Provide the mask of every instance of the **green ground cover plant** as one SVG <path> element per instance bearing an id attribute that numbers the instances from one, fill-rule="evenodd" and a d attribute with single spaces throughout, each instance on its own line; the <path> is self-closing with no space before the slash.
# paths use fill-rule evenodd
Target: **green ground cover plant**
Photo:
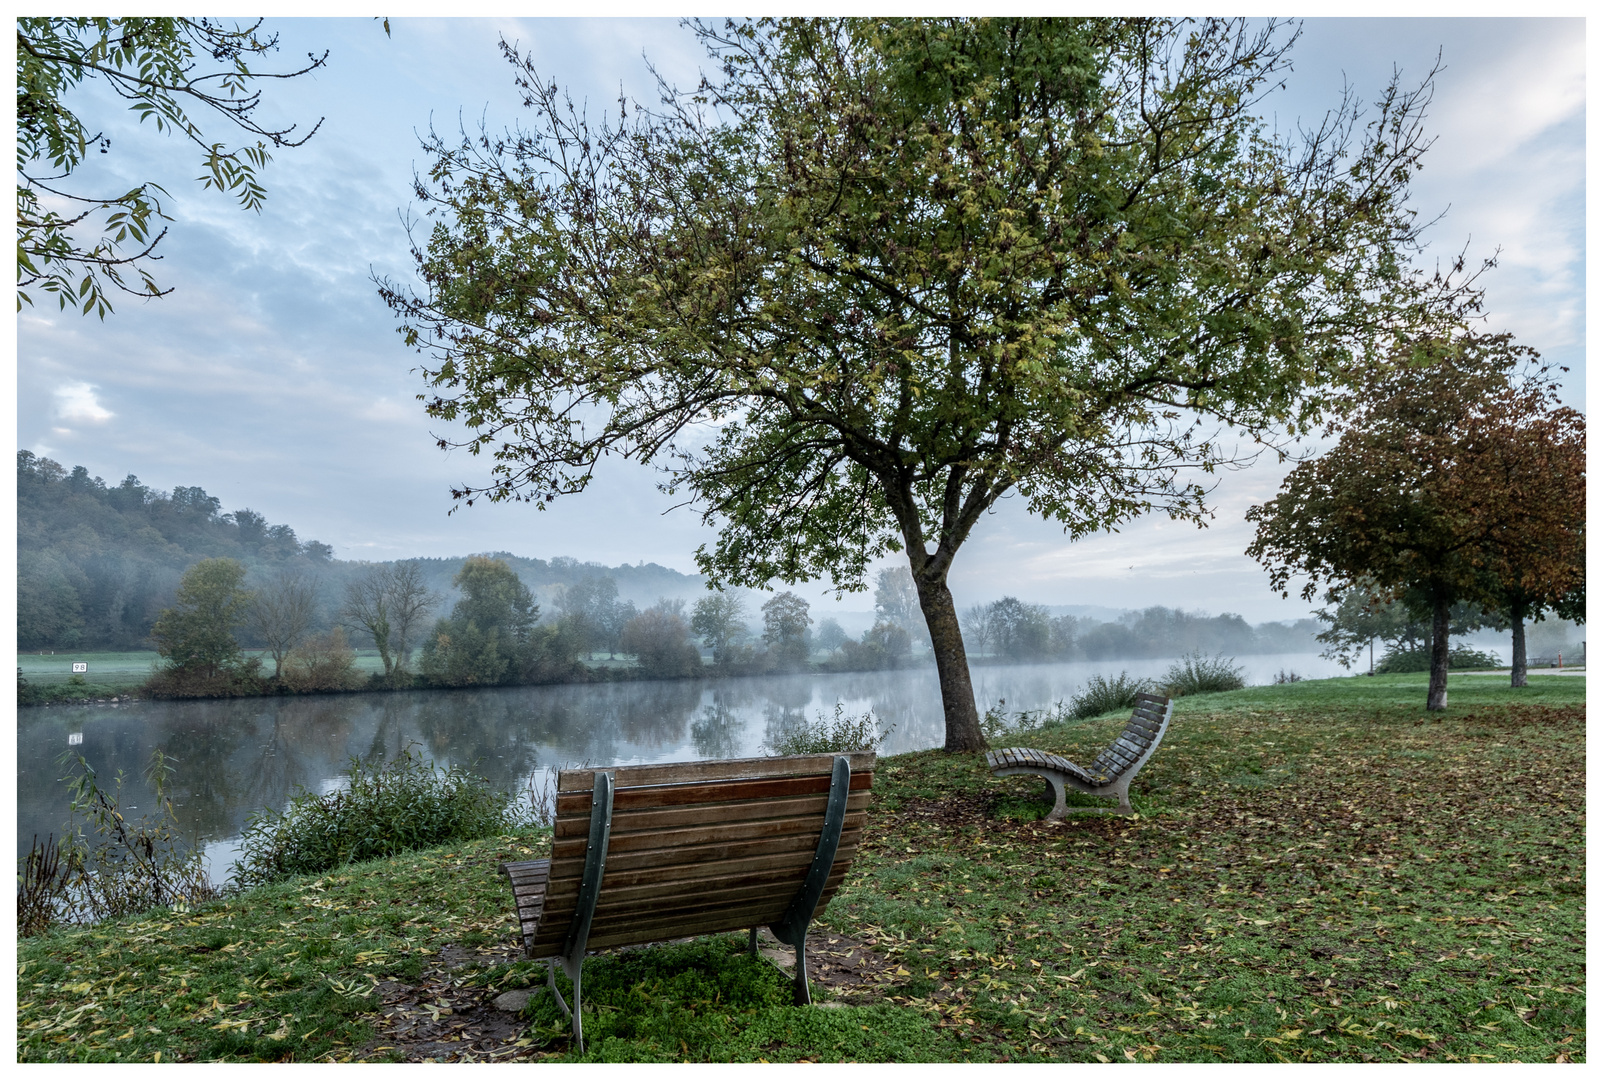
<path id="1" fill-rule="evenodd" d="M 586 961 L 586 1059 L 796 1061 L 1584 1061 L 1584 678 L 1536 675 L 1522 692 L 1497 679 L 1453 674 L 1446 713 L 1424 713 L 1423 674 L 1315 680 L 1180 699 L 1166 740 L 1136 783 L 1134 818 L 1088 816 L 1046 824 L 1039 780 L 990 777 L 981 757 L 928 752 L 881 759 L 864 851 L 810 939 L 816 1008 L 786 1005 L 786 977 L 731 935 L 599 955 Z M 86 928 L 62 928 L 18 944 L 19 1060 L 576 1060 L 567 1027 L 543 993 L 516 1015 L 490 1008 L 497 995 L 541 985 L 545 967 L 521 959 L 508 891 L 495 864 L 542 854 L 549 835 L 533 829 L 274 883 L 185 912 L 159 911 Z M 1033 729 L 1029 744 L 1088 761 L 1125 719 L 1115 713 Z"/>

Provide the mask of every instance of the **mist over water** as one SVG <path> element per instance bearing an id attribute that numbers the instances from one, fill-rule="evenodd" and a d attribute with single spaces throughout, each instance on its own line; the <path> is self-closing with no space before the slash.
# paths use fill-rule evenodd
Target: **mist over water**
<path id="1" fill-rule="evenodd" d="M 253 810 L 282 807 L 297 790 L 332 790 L 353 757 L 376 763 L 394 758 L 410 745 L 440 765 L 470 767 L 504 791 L 522 790 L 543 771 L 570 765 L 612 765 L 756 756 L 788 730 L 831 714 L 838 702 L 853 716 L 870 710 L 891 730 L 882 752 L 896 753 L 939 746 L 945 738 L 939 690 L 933 667 L 884 672 L 318 696 L 21 709 L 18 728 L 18 854 L 37 836 L 61 831 L 67 815 L 66 768 L 59 760 L 72 734 L 82 733 L 80 750 L 106 788 L 119 770 L 125 775 L 122 803 L 134 818 L 155 808 L 141 774 L 154 748 L 176 761 L 173 798 L 183 831 L 206 849 L 215 880 L 226 878 L 242 827 Z M 1133 660 L 973 667 L 976 700 L 982 710 L 1004 701 L 1008 713 L 1045 708 L 1070 699 L 1094 674 L 1162 675 L 1172 660 Z M 1238 660 L 1250 685 L 1272 682 L 1280 670 L 1320 678 L 1343 673 L 1339 666 L 1310 653 L 1247 656 Z"/>

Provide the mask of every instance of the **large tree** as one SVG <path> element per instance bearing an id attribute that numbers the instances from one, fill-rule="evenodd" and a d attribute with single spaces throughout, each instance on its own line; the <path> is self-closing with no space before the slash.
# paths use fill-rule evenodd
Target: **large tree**
<path id="1" fill-rule="evenodd" d="M 533 120 L 526 130 L 426 142 L 434 162 L 416 189 L 435 225 L 416 253 L 422 293 L 381 282 L 409 343 L 424 351 L 430 415 L 469 426 L 468 449 L 495 458 L 488 481 L 456 490 L 458 498 L 549 500 L 585 489 L 603 453 L 666 463 L 666 491 L 686 494 L 720 533 L 697 561 L 714 582 L 755 587 L 827 577 L 841 590 L 864 589 L 868 566 L 888 552 L 905 551 L 938 668 L 950 751 L 984 748 L 948 572 L 984 512 L 1010 491 L 1076 539 L 1153 510 L 1201 522 L 1206 491 L 1187 470 L 1213 470 L 1234 456 L 1221 426 L 1259 437 L 1307 427 L 1321 396 L 1413 280 L 1404 263 L 1417 226 L 1403 201 L 1425 145 L 1419 122 L 1429 91 L 1389 89 L 1368 121 L 1350 100 L 1296 140 L 1268 131 L 1255 110 L 1288 70 L 1295 33 L 1282 25 L 1136 19 L 766 20 L 695 27 L 715 66 L 692 91 L 662 86 L 662 104 L 592 124 L 514 48 L 504 45 Z"/>
<path id="2" fill-rule="evenodd" d="M 189 141 L 201 157 L 201 185 L 232 194 L 243 208 L 259 211 L 266 195 L 258 176 L 275 148 L 300 146 L 318 130 L 321 119 L 308 131 L 258 118 L 262 79 L 291 79 L 321 69 L 328 55 L 308 55 L 305 65 L 286 71 L 265 71 L 252 66 L 277 48 L 277 36 L 260 33 L 260 22 L 230 23 L 204 18 L 23 17 L 17 19 L 17 308 L 40 294 L 54 295 L 62 309 L 70 305 L 103 317 L 112 310 L 109 288 L 144 297 L 165 296 L 148 267 L 171 219 L 161 200 L 169 194 L 155 182 L 143 182 L 125 192 L 102 179 L 99 193 L 84 186 L 78 172 L 92 151 L 109 154 L 113 142 L 82 115 L 82 98 L 72 93 L 82 84 L 97 83 L 123 99 L 141 121 Z M 243 133 L 247 141 L 232 147 L 203 130 L 203 124 L 220 120 Z"/>
<path id="3" fill-rule="evenodd" d="M 1339 591 L 1372 582 L 1386 599 L 1397 598 L 1431 620 L 1431 670 L 1427 710 L 1446 708 L 1452 609 L 1460 603 L 1499 607 L 1501 582 L 1523 583 L 1535 590 L 1542 575 L 1555 575 L 1556 595 L 1562 595 L 1573 581 L 1564 567 L 1584 521 L 1584 475 L 1579 469 L 1549 484 L 1531 471 L 1546 456 L 1531 452 L 1524 442 L 1543 417 L 1575 417 L 1569 410 L 1556 409 L 1556 388 L 1544 370 L 1527 368 L 1536 355 L 1504 334 L 1427 340 L 1397 353 L 1392 364 L 1374 371 L 1344 420 L 1339 441 L 1328 452 L 1293 468 L 1276 499 L 1248 511 L 1258 530 L 1248 552 L 1269 568 L 1273 586 L 1285 596 L 1293 574 L 1307 578 L 1301 595 L 1311 599 L 1322 583 Z"/>

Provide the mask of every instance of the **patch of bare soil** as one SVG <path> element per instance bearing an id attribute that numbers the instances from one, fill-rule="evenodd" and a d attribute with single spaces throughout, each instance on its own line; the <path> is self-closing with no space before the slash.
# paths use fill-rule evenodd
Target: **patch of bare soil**
<path id="1" fill-rule="evenodd" d="M 512 941 L 478 950 L 449 946 L 427 965 L 422 979 L 415 985 L 383 980 L 376 988 L 384 1004 L 374 1022 L 381 1035 L 363 1049 L 362 1057 L 385 1058 L 398 1051 L 407 1062 L 532 1061 L 551 1055 L 532 1045 L 521 1045 L 527 1024 L 516 1012 L 497 1008 L 493 1002 L 503 991 L 462 985 L 459 974 L 470 967 L 509 964 L 522 956 L 520 943 Z M 885 988 L 906 976 L 869 941 L 815 927 L 807 942 L 808 975 L 815 1002 L 828 1006 L 869 1004 L 886 998 Z M 759 952 L 789 975 L 794 971 L 794 948 L 783 945 L 764 930 L 759 932 Z"/>

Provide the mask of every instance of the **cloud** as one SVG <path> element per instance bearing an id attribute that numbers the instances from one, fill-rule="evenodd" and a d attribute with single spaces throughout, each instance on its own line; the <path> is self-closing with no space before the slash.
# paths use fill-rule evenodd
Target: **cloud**
<path id="1" fill-rule="evenodd" d="M 57 400 L 56 414 L 60 419 L 71 422 L 101 424 L 113 418 L 115 414 L 102 406 L 95 395 L 97 387 L 86 382 L 73 382 L 55 389 L 54 395 Z"/>

